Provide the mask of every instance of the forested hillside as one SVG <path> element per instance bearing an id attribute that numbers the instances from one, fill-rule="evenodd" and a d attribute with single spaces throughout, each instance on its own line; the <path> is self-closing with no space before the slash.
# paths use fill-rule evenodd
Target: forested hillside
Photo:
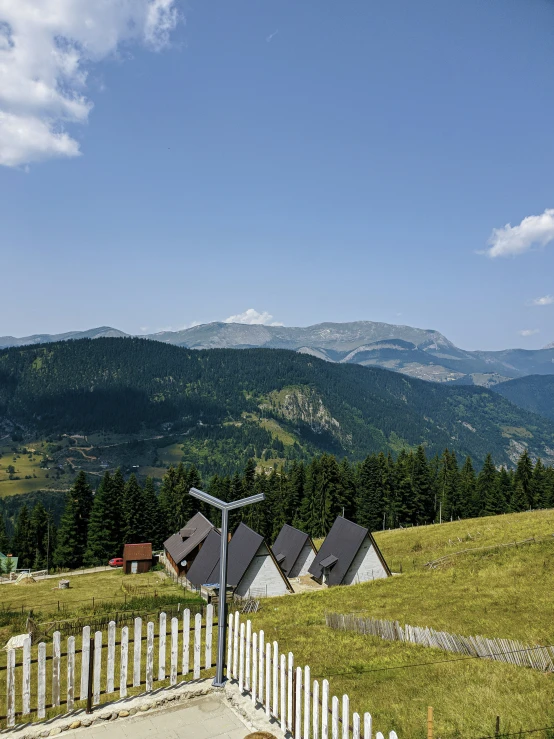
<path id="1" fill-rule="evenodd" d="M 231 530 L 242 520 L 273 543 L 284 523 L 295 525 L 315 538 L 326 536 L 338 514 L 342 515 L 373 531 L 488 515 L 552 507 L 554 503 L 554 468 L 544 466 L 539 459 L 534 465 L 526 451 L 519 459 L 516 470 L 496 469 L 490 454 L 477 474 L 469 457 L 461 465 L 448 449 L 439 457 L 428 458 L 420 445 L 415 451 L 401 452 L 395 461 L 390 454 L 368 455 L 363 462 L 355 463 L 326 454 L 314 458 L 308 463 L 292 462 L 287 470 L 275 467 L 271 474 L 257 473 L 255 461 L 249 459 L 243 471 L 202 480 L 196 468 L 180 464 L 169 469 L 163 478 L 158 492 L 151 477 L 142 486 L 133 473 L 126 480 L 119 468 L 114 474 L 105 473 L 94 495 L 90 484 L 93 480 L 80 471 L 65 499 L 63 514 L 58 518 L 39 501 L 30 509 L 25 503 L 16 514 L 3 515 L 0 507 L 0 551 L 13 551 L 24 565 L 40 569 L 53 563 L 61 568 L 104 564 L 108 559 L 121 553 L 124 543 L 147 541 L 160 548 L 164 540 L 181 528 L 199 508 L 215 523 L 219 523 L 217 511 L 203 505 L 189 494 L 190 487 L 201 487 L 220 499 L 233 500 L 259 493 L 265 494 L 264 502 L 231 512 Z"/>
<path id="2" fill-rule="evenodd" d="M 554 421 L 554 376 L 546 375 L 529 375 L 531 376 L 516 379 L 498 384 L 494 387 L 494 391 L 521 408 L 541 415 L 548 419 Z"/>
<path id="3" fill-rule="evenodd" d="M 430 454 L 440 453 L 448 446 L 461 458 L 470 455 L 479 468 L 489 451 L 497 464 L 514 462 L 525 447 L 548 462 L 554 450 L 554 424 L 518 408 L 489 390 L 475 387 L 450 387 L 428 383 L 376 368 L 333 364 L 286 350 L 190 350 L 138 339 L 102 338 L 6 349 L 0 352 L 0 416 L 4 429 L 47 434 L 104 431 L 131 433 L 161 430 L 187 435 L 183 456 L 192 463 L 205 445 L 224 443 L 225 453 L 232 460 L 234 453 L 259 459 L 278 456 L 283 459 L 307 458 L 323 451 L 362 460 L 369 452 L 394 452 L 423 443 Z"/>

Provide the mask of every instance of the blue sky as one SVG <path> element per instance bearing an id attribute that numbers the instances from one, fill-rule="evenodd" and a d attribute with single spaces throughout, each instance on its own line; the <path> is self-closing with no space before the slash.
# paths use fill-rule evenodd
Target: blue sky
<path id="1" fill-rule="evenodd" d="M 104 0 L 98 0 L 96 25 L 60 17 L 73 68 L 47 68 L 45 89 L 63 91 L 61 100 L 35 88 L 22 100 L 29 69 L 46 70 L 44 59 L 12 60 L 13 89 L 0 98 L 0 181 L 1 246 L 0 335 L 57 332 L 108 324 L 132 333 L 224 319 L 252 308 L 286 325 L 306 325 L 323 321 L 376 320 L 438 329 L 463 348 L 541 347 L 554 339 L 554 155 L 554 2 L 543 0 L 390 0 L 386 1 L 270 0 L 136 0 L 136 16 L 117 16 Z M 27 25 L 9 1 L 0 0 L 0 18 L 6 31 L 4 47 L 0 28 L 0 59 L 23 46 L 46 48 L 47 32 Z M 62 14 L 67 1 L 40 0 Z"/>

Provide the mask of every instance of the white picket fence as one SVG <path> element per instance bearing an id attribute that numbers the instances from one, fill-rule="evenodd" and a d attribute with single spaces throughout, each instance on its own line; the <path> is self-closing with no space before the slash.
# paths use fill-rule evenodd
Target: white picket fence
<path id="1" fill-rule="evenodd" d="M 118 692 L 120 698 L 126 698 L 129 689 L 144 686 L 146 692 L 152 691 L 156 682 L 168 680 L 170 685 L 177 685 L 179 672 L 185 680 L 192 671 L 192 680 L 200 679 L 201 670 L 212 668 L 213 606 L 207 605 L 205 626 L 201 614 L 196 614 L 192 623 L 190 610 L 184 609 L 181 622 L 176 616 L 171 619 L 169 635 L 166 614 L 160 613 L 157 634 L 155 623 L 151 621 L 146 624 L 145 638 L 142 618 L 136 618 L 131 639 L 128 625 L 120 630 L 120 640 L 116 641 L 116 625 L 113 620 L 108 624 L 107 643 L 103 643 L 105 636 L 102 631 L 95 631 L 92 642 L 90 626 L 85 626 L 82 631 L 81 649 L 76 649 L 76 636 L 67 637 L 66 651 L 62 653 L 60 631 L 54 633 L 50 652 L 47 656 L 47 644 L 41 641 L 33 659 L 30 638 L 26 639 L 22 648 L 22 658 L 17 662 L 15 649 L 8 650 L 6 667 L 0 669 L 5 675 L 6 715 L 0 717 L 11 729 L 19 717 L 26 721 L 34 713 L 39 720 L 45 718 L 47 709 L 65 706 L 68 713 L 74 710 L 76 701 L 86 701 L 91 689 L 93 706 L 101 703 L 101 695 L 111 696 Z M 76 656 L 80 656 L 80 670 L 76 668 Z M 157 652 L 157 674 L 154 669 L 155 651 Z M 166 660 L 169 636 L 169 664 Z M 36 686 L 36 692 L 32 694 L 31 685 Z M 108 650 L 104 658 L 103 648 Z M 91 646 L 93 657 L 91 666 Z"/>
<path id="2" fill-rule="evenodd" d="M 151 692 L 164 680 L 173 686 L 179 681 L 200 679 L 202 671 L 212 667 L 214 613 L 212 605 L 208 605 L 204 626 L 201 614 L 195 614 L 193 623 L 189 609 L 183 611 L 182 619 L 174 617 L 168 625 L 165 613 L 160 614 L 158 628 L 152 620 L 146 624 L 146 638 L 142 618 L 135 619 L 132 636 L 128 626 L 121 628 L 118 642 L 116 622 L 109 622 L 106 643 L 103 631 L 96 631 L 92 636 L 90 626 L 83 627 L 80 650 L 75 636 L 69 636 L 63 653 L 60 632 L 54 632 L 51 649 L 42 641 L 34 651 L 29 638 L 25 640 L 20 661 L 16 661 L 16 649 L 7 651 L 7 666 L 0 669 L 5 675 L 7 714 L 0 717 L 12 729 L 18 720 L 30 721 L 32 713 L 39 720 L 44 719 L 49 708 L 72 713 L 77 702 L 89 699 L 92 706 L 100 704 L 102 696 L 109 699 L 125 698 L 132 687 Z M 264 630 L 254 633 L 251 620 L 241 620 L 240 612 L 229 614 L 227 642 L 227 677 L 237 683 L 239 692 L 250 694 L 252 703 L 280 724 L 282 731 L 297 739 L 386 739 L 381 731 L 374 733 L 372 714 L 351 712 L 349 697 L 344 694 L 341 699 L 330 694 L 329 680 L 312 680 L 309 666 L 297 666 L 292 652 L 280 653 L 278 643 L 265 640 Z M 390 731 L 387 739 L 397 739 L 396 732 Z M 169 645 L 169 664 L 166 659 Z M 36 686 L 35 694 L 30 688 Z"/>
<path id="3" fill-rule="evenodd" d="M 253 705 L 261 705 L 267 716 L 279 722 L 282 731 L 297 739 L 368 739 L 384 739 L 384 734 L 378 730 L 375 735 L 371 713 L 351 713 L 349 697 L 343 694 L 341 701 L 337 696 L 331 696 L 328 680 L 312 680 L 309 666 L 296 666 L 292 652 L 280 653 L 278 642 L 265 641 L 265 631 L 253 632 L 251 620 L 244 622 L 238 611 L 229 615 L 227 649 L 227 677 L 238 683 L 240 693 L 250 693 Z M 396 731 L 390 731 L 387 739 L 397 739 Z"/>
<path id="4" fill-rule="evenodd" d="M 480 636 L 471 636 L 467 637 L 442 631 L 437 631 L 431 628 L 406 625 L 402 626 L 396 621 L 357 617 L 352 614 L 342 614 L 328 613 L 326 617 L 326 625 L 334 629 L 356 632 L 380 637 L 385 640 L 409 642 L 423 646 L 439 648 L 443 650 L 475 657 L 514 664 L 518 666 L 534 668 L 544 672 L 554 672 L 554 647 L 536 645 L 530 646 L 518 641 L 500 638 L 488 638 Z"/>

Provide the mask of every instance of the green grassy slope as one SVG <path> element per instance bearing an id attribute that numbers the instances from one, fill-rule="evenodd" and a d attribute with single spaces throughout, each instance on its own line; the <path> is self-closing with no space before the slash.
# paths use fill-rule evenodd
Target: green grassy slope
<path id="1" fill-rule="evenodd" d="M 380 581 L 263 602 L 263 609 L 254 617 L 255 625 L 296 655 L 298 664 L 310 664 L 314 676 L 329 677 L 334 694 L 349 693 L 353 710 L 372 712 L 380 730 L 394 728 L 401 737 L 424 737 L 427 705 L 435 708 L 436 736 L 472 738 L 492 734 L 496 715 L 500 715 L 503 732 L 554 725 L 554 676 L 523 668 L 478 660 L 451 662 L 460 655 L 349 633 L 332 631 L 325 626 L 325 612 L 355 613 L 470 635 L 498 636 L 547 645 L 554 645 L 554 627 L 552 619 L 552 595 L 554 585 L 554 511 L 540 511 L 380 533 L 376 537 L 388 562 L 397 570 L 402 566 L 403 575 Z M 466 548 L 475 548 L 473 553 L 460 554 L 438 569 L 428 569 L 424 563 Z M 540 541 L 515 548 L 483 548 L 533 537 Z"/>

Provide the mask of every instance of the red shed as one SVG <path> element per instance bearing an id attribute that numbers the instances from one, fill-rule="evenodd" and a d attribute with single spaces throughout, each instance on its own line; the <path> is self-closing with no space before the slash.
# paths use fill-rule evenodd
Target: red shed
<path id="1" fill-rule="evenodd" d="M 149 571 L 152 567 L 153 558 L 152 555 L 152 543 L 141 543 L 139 544 L 125 544 L 123 554 L 123 572 L 126 574 L 135 574 Z"/>

